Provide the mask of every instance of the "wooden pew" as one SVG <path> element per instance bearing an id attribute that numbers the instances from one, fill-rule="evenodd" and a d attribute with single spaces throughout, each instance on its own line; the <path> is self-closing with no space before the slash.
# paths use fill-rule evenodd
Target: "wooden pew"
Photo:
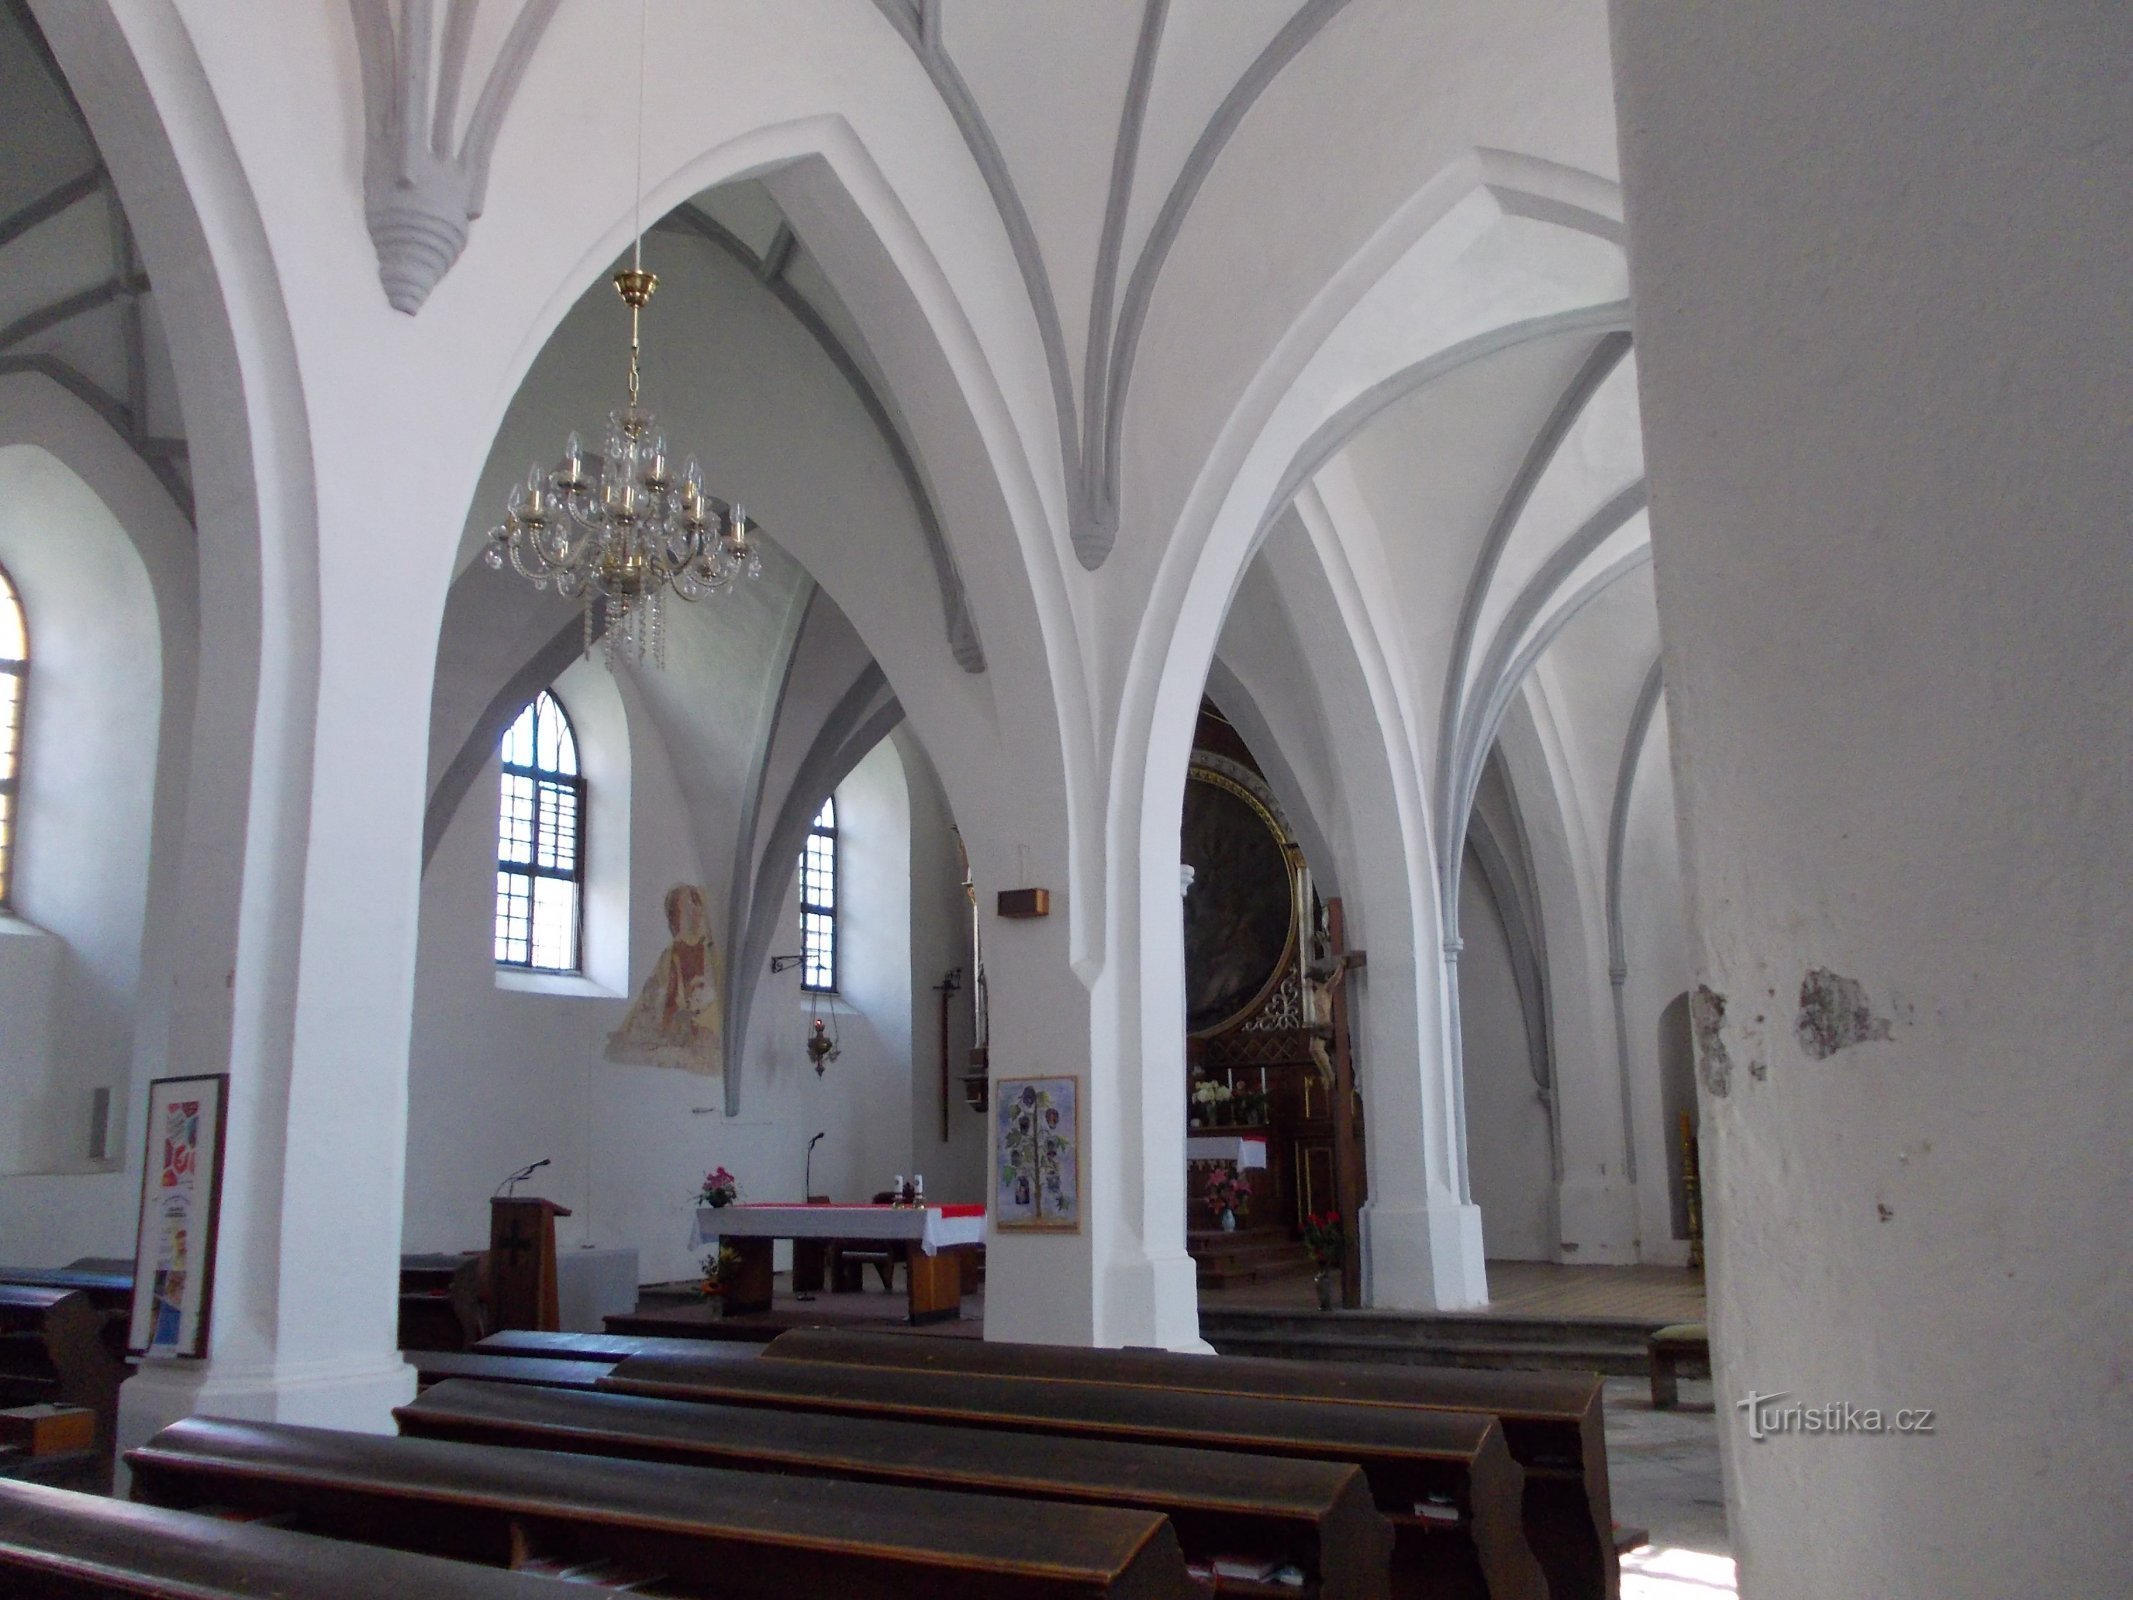
<path id="1" fill-rule="evenodd" d="M 404 1351 L 402 1356 L 416 1369 L 418 1389 L 449 1379 L 468 1379 L 490 1384 L 590 1390 L 611 1371 L 614 1363 L 515 1356 L 468 1351 Z"/>
<path id="2" fill-rule="evenodd" d="M 460 1254 L 403 1254 L 400 1269 L 398 1343 L 402 1351 L 455 1351 L 468 1349 L 488 1331 L 480 1298 L 485 1257 L 480 1252 Z"/>
<path id="3" fill-rule="evenodd" d="M 0 1393 L 7 1405 L 53 1400 L 83 1407 L 96 1414 L 97 1449 L 107 1457 L 113 1447 L 119 1386 L 128 1374 L 124 1363 L 112 1357 L 103 1337 L 108 1320 L 81 1290 L 0 1283 Z"/>
<path id="4" fill-rule="evenodd" d="M 62 1268 L 0 1268 L 0 1284 L 69 1289 L 85 1294 L 96 1311 L 105 1319 L 102 1331 L 103 1343 L 115 1361 L 126 1361 L 134 1281 L 132 1263 L 105 1258 L 82 1258 Z"/>
<path id="5" fill-rule="evenodd" d="M 1356 1600 L 1387 1595 L 1393 1531 L 1374 1507 L 1360 1471 L 1341 1464 L 1076 1438 L 1049 1439 L 1036 1451 L 1025 1437 L 987 1430 L 657 1400 L 625 1395 L 515 1389 L 447 1382 L 395 1412 L 403 1435 L 485 1444 L 1127 1507 L 1169 1516 L 1190 1566 L 1214 1571 L 1217 1559 L 1263 1576 L 1294 1566 L 1320 1600 Z M 1266 1583 L 1234 1580 L 1215 1584 L 1219 1594 L 1263 1595 Z"/>
<path id="6" fill-rule="evenodd" d="M 1596 1374 L 1519 1372 L 1192 1355 L 912 1337 L 904 1334 L 802 1329 L 786 1332 L 762 1350 L 763 1358 L 898 1367 L 1066 1382 L 1090 1381 L 1159 1389 L 1270 1396 L 1377 1407 L 1411 1407 L 1493 1415 L 1501 1424 L 1510 1453 L 1526 1472 L 1522 1517 L 1526 1536 L 1549 1579 L 1552 1600 L 1618 1600 L 1619 1562 L 1614 1550 L 1601 1381 Z"/>
<path id="7" fill-rule="evenodd" d="M 609 1561 L 656 1584 L 663 1594 L 790 1600 L 794 1596 L 836 1596 L 846 1600 L 950 1600 L 1184 1597 L 1192 1592 L 1175 1534 L 1162 1517 L 1107 1507 L 1061 1505 L 830 1480 L 798 1484 L 791 1477 L 341 1432 L 284 1425 L 195 1418 L 176 1423 L 127 1456 L 135 1499 L 178 1508 L 211 1504 L 292 1517 L 299 1529 L 494 1565 L 522 1567 L 532 1560 Z"/>
<path id="8" fill-rule="evenodd" d="M 584 1586 L 388 1550 L 363 1548 L 256 1523 L 237 1523 L 43 1486 L 0 1481 L 0 1592 L 24 1600 L 261 1600 L 379 1600 L 387 1596 L 424 1600 L 585 1600 Z"/>
<path id="9" fill-rule="evenodd" d="M 473 1353 L 614 1364 L 638 1354 L 690 1355 L 695 1354 L 742 1360 L 753 1359 L 762 1346 L 754 1343 L 641 1335 L 559 1332 L 513 1329 L 493 1333 L 472 1347 Z"/>
<path id="10" fill-rule="evenodd" d="M 95 1266 L 76 1265 L 60 1268 L 0 1268 L 0 1283 L 38 1287 L 52 1287 L 76 1290 L 87 1296 L 94 1307 L 101 1312 L 130 1313 L 134 1281 L 131 1267 L 120 1263 L 119 1270 L 109 1270 L 100 1259 Z"/>
<path id="11" fill-rule="evenodd" d="M 1499 1425 L 1489 1415 L 1322 1405 L 1275 1398 L 1151 1390 L 1091 1383 L 1039 1383 L 1016 1377 L 764 1360 L 736 1362 L 687 1357 L 639 1356 L 620 1364 L 601 1388 L 655 1397 L 871 1417 L 1342 1462 L 1362 1467 L 1377 1503 L 1396 1529 L 1392 1590 L 1395 1595 L 1507 1600 L 1544 1600 L 1547 1586 L 1520 1530 L 1521 1470 L 1508 1454 Z"/>

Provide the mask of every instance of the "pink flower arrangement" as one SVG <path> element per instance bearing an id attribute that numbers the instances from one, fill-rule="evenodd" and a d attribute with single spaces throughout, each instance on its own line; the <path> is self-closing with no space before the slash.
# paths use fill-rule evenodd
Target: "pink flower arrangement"
<path id="1" fill-rule="evenodd" d="M 706 1175 L 698 1198 L 699 1204 L 716 1208 L 734 1203 L 738 1197 L 738 1181 L 722 1164 Z"/>
<path id="2" fill-rule="evenodd" d="M 1225 1211 L 1232 1212 L 1241 1217 L 1251 1197 L 1252 1191 L 1249 1180 L 1236 1170 L 1225 1166 L 1216 1168 L 1209 1173 L 1204 1193 L 1204 1199 L 1210 1214 L 1218 1220 Z"/>

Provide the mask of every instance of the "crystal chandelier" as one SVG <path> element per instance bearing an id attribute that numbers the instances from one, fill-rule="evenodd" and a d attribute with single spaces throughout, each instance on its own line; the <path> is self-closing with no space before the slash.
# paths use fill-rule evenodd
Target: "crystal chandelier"
<path id="1" fill-rule="evenodd" d="M 610 669 L 618 659 L 664 666 L 663 602 L 669 590 L 688 602 L 729 589 L 739 576 L 758 577 L 762 566 L 744 509 L 708 495 L 693 455 L 676 476 L 656 415 L 640 406 L 639 315 L 656 288 L 657 277 L 642 268 L 643 229 L 640 212 L 631 266 L 615 273 L 613 281 L 631 316 L 626 405 L 609 413 L 604 452 L 587 454 L 577 433 L 569 435 L 561 464 L 546 471 L 536 462 L 509 497 L 504 520 L 489 532 L 483 559 L 499 571 L 506 560 L 538 589 L 549 587 L 581 604 L 587 654 L 595 633 L 594 611 L 602 611 L 602 642 Z M 638 193 L 642 192 L 643 39 L 640 14 Z"/>

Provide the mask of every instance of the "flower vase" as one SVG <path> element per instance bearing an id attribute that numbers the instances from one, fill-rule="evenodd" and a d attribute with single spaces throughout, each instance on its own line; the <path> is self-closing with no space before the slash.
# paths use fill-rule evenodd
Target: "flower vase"
<path id="1" fill-rule="evenodd" d="M 1321 1270 L 1314 1276 L 1318 1307 L 1322 1311 L 1329 1311 L 1333 1309 L 1336 1286 L 1335 1275 L 1329 1270 Z"/>
<path id="2" fill-rule="evenodd" d="M 1233 1209 L 1226 1208 L 1221 1212 L 1220 1223 L 1221 1231 L 1227 1233 L 1236 1231 L 1237 1225 L 1237 1218 Z"/>

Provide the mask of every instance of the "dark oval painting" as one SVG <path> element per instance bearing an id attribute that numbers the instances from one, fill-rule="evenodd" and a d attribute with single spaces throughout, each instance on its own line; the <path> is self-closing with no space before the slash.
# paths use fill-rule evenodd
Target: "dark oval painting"
<path id="1" fill-rule="evenodd" d="M 1194 773 L 1185 786 L 1181 860 L 1196 871 L 1184 904 L 1187 1030 L 1193 1036 L 1215 1031 L 1238 1020 L 1282 973 L 1291 949 L 1293 896 L 1288 858 L 1273 827 L 1252 802 L 1221 784 Z"/>

